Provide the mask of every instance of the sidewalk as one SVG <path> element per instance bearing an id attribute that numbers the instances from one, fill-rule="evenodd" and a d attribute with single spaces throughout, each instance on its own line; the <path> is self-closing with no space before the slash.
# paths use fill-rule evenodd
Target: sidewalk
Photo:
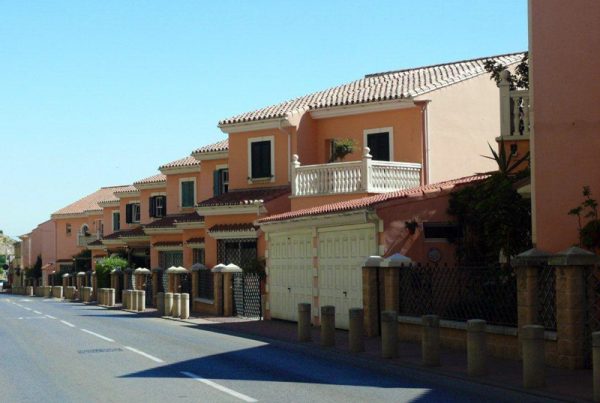
<path id="1" fill-rule="evenodd" d="M 276 341 L 314 347 L 313 351 L 337 355 L 341 358 L 354 360 L 362 364 L 367 363 L 378 367 L 411 368 L 436 374 L 532 394 L 542 397 L 571 401 L 592 401 L 592 370 L 569 370 L 546 367 L 546 387 L 534 390 L 522 389 L 522 370 L 520 361 L 516 361 L 489 357 L 488 364 L 489 373 L 485 377 L 475 378 L 467 377 L 466 351 L 441 349 L 441 368 L 424 368 L 421 364 L 420 344 L 412 343 L 399 343 L 399 359 L 382 359 L 380 351 L 380 338 L 366 339 L 365 353 L 355 354 L 348 352 L 348 331 L 336 330 L 336 348 L 324 348 L 319 345 L 320 328 L 312 328 L 312 343 L 297 343 L 296 338 L 296 323 L 277 320 L 261 321 L 227 317 L 191 317 L 183 322 L 190 323 L 203 330 L 231 334 L 236 334 L 265 341 L 275 340 Z M 174 320 L 180 319 L 168 318 Z"/>

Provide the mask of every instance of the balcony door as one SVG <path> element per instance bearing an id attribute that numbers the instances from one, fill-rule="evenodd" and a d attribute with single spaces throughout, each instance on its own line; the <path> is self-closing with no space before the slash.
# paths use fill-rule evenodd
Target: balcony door
<path id="1" fill-rule="evenodd" d="M 372 154 L 373 160 L 387 161 L 391 161 L 390 132 L 382 131 L 383 132 L 371 133 L 366 133 L 366 139 L 367 147 L 369 147 L 371 156 Z"/>

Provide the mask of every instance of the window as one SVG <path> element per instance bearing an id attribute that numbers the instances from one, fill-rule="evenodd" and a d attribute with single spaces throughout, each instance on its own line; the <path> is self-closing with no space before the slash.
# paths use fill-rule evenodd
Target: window
<path id="1" fill-rule="evenodd" d="M 149 198 L 149 216 L 157 218 L 164 217 L 166 214 L 166 196 L 154 196 Z"/>
<path id="2" fill-rule="evenodd" d="M 213 185 L 214 187 L 214 196 L 216 196 L 227 193 L 228 191 L 229 178 L 229 174 L 228 169 L 219 169 L 214 171 Z"/>
<path id="3" fill-rule="evenodd" d="M 217 240 L 217 260 L 222 263 L 226 264 L 233 263 L 243 268 L 253 261 L 257 259 L 257 243 L 256 239 L 233 239 L 229 240 Z"/>
<path id="4" fill-rule="evenodd" d="M 195 203 L 195 180 L 181 180 L 180 185 L 181 207 L 193 207 Z"/>
<path id="5" fill-rule="evenodd" d="M 69 236 L 71 235 L 72 229 L 71 225 L 72 224 L 68 223 L 66 225 L 65 231 L 66 229 L 66 235 Z"/>
<path id="6" fill-rule="evenodd" d="M 365 141 L 366 146 L 369 147 L 373 160 L 388 161 L 393 161 L 393 128 L 389 127 L 388 128 L 370 129 L 364 131 Z"/>
<path id="7" fill-rule="evenodd" d="M 89 236 L 90 235 L 89 230 L 89 228 L 87 224 L 83 224 L 80 230 L 80 235 L 87 236 Z"/>
<path id="8" fill-rule="evenodd" d="M 272 144 L 272 140 L 258 140 L 250 140 L 250 175 L 251 179 L 271 178 L 273 175 L 272 165 L 273 161 Z"/>
<path id="9" fill-rule="evenodd" d="M 210 269 L 198 270 L 198 278 L 197 287 L 198 297 L 203 299 L 212 300 L 214 299 L 214 281 L 213 274 Z"/>
<path id="10" fill-rule="evenodd" d="M 424 238 L 427 240 L 451 240 L 462 237 L 462 232 L 460 228 L 457 224 L 453 223 L 437 222 L 423 222 Z"/>
<path id="11" fill-rule="evenodd" d="M 203 248 L 193 248 L 192 251 L 193 255 L 192 256 L 192 264 L 200 263 L 201 264 L 205 264 L 205 249 Z"/>
<path id="12" fill-rule="evenodd" d="M 183 252 L 179 251 L 160 251 L 159 254 L 159 265 L 165 270 L 173 266 L 177 267 L 183 265 Z"/>
<path id="13" fill-rule="evenodd" d="M 126 223 L 139 223 L 140 221 L 140 204 L 138 203 L 130 203 L 126 205 Z"/>
<path id="14" fill-rule="evenodd" d="M 112 225 L 113 231 L 119 231 L 120 229 L 120 212 L 116 211 L 115 210 L 112 214 Z"/>

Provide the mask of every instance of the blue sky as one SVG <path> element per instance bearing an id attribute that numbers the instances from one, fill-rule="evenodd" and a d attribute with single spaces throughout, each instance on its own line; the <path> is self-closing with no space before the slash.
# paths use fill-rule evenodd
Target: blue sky
<path id="1" fill-rule="evenodd" d="M 359 78 L 364 74 L 519 51 L 527 49 L 527 1 L 503 1 L 502 6 L 486 0 L 380 1 L 156 1 L 10 1 L 0 0 L 0 148 L 2 176 L 0 183 L 0 229 L 12 237 L 28 232 L 56 210 L 105 185 L 126 184 L 155 173 L 160 164 L 188 155 L 193 149 L 225 137 L 215 125 L 223 118 Z"/>

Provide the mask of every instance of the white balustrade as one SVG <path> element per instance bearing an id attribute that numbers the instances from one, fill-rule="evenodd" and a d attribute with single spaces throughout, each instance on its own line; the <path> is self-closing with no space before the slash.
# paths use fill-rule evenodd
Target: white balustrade
<path id="1" fill-rule="evenodd" d="M 332 163 L 302 166 L 295 154 L 292 166 L 292 183 L 294 196 L 310 196 L 349 193 L 380 193 L 416 187 L 420 185 L 421 164 L 411 163 L 380 161 L 372 161 L 367 147 L 363 159 L 358 161 Z"/>
<path id="2" fill-rule="evenodd" d="M 530 134 L 530 99 L 528 90 L 511 90 L 508 78 L 508 72 L 504 71 L 501 75 L 501 80 L 498 85 L 500 90 L 500 106 L 501 128 L 501 137 L 505 139 L 517 139 L 522 138 L 527 139 Z"/>

